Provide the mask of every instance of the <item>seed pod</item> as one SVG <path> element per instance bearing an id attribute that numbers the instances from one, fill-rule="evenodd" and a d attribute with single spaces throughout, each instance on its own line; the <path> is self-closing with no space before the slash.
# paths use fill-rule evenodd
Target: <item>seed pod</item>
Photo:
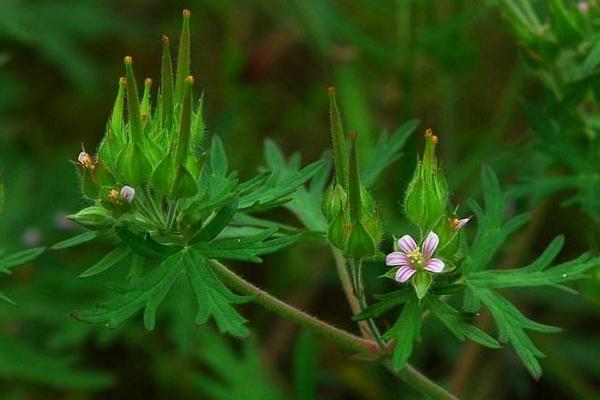
<path id="1" fill-rule="evenodd" d="M 404 202 L 406 215 L 411 222 L 423 228 L 428 229 L 434 226 L 441 218 L 445 217 L 448 199 L 447 186 L 444 174 L 438 166 L 435 154 L 435 149 L 438 139 L 432 134 L 431 130 L 427 130 L 425 135 L 426 143 L 423 160 L 418 162 L 412 179 L 408 186 Z"/>

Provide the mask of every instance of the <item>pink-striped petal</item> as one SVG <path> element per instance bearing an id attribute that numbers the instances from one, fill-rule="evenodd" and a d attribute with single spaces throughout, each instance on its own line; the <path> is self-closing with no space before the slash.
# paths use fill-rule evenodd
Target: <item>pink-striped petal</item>
<path id="1" fill-rule="evenodd" d="M 409 266 L 410 264 L 410 260 L 408 256 L 404 253 L 402 252 L 392 252 L 386 256 L 386 265 L 389 266 Z"/>
<path id="2" fill-rule="evenodd" d="M 467 217 L 469 218 L 460 219 L 455 223 L 454 230 L 457 231 L 461 229 L 470 221 L 471 217 Z"/>
<path id="3" fill-rule="evenodd" d="M 423 256 L 427 259 L 431 258 L 433 254 L 438 246 L 439 242 L 439 236 L 432 231 L 430 231 L 423 243 Z"/>
<path id="4" fill-rule="evenodd" d="M 416 271 L 416 270 L 408 266 L 402 266 L 404 267 L 400 267 L 396 273 L 395 278 L 396 281 L 402 283 L 407 281 Z"/>
<path id="5" fill-rule="evenodd" d="M 431 272 L 436 273 L 442 272 L 445 266 L 444 262 L 441 260 L 436 258 L 428 259 L 425 269 Z"/>
<path id="6" fill-rule="evenodd" d="M 418 248 L 417 244 L 413 238 L 409 235 L 403 235 L 398 241 L 398 245 L 403 252 L 408 253 L 409 253 L 413 251 Z"/>

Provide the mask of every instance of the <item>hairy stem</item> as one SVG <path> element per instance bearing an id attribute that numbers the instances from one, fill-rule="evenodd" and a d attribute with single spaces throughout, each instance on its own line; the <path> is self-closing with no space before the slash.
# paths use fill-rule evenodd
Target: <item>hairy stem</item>
<path id="1" fill-rule="evenodd" d="M 350 350 L 377 357 L 382 357 L 383 363 L 393 374 L 432 399 L 441 400 L 458 400 L 454 396 L 408 364 L 401 371 L 394 371 L 383 350 L 374 342 L 347 332 L 291 306 L 247 281 L 229 269 L 223 264 L 215 260 L 211 260 L 210 264 L 218 275 L 230 286 L 243 294 L 253 296 L 255 301 L 267 309 L 293 321 L 329 339 Z"/>
<path id="2" fill-rule="evenodd" d="M 345 294 L 353 315 L 357 315 L 361 313 L 362 308 L 358 298 L 355 295 L 352 280 L 347 267 L 346 261 L 340 250 L 332 247 L 332 251 L 334 258 L 338 274 L 340 278 L 343 290 Z M 359 321 L 358 323 L 362 336 L 369 339 L 373 339 L 367 321 Z"/>

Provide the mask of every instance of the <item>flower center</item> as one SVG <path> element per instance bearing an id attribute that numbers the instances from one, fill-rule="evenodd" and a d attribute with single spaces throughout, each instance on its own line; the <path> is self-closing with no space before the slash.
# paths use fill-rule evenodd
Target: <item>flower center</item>
<path id="1" fill-rule="evenodd" d="M 413 268 L 418 269 L 422 268 L 425 266 L 426 260 L 418 247 L 407 254 L 413 267 Z"/>

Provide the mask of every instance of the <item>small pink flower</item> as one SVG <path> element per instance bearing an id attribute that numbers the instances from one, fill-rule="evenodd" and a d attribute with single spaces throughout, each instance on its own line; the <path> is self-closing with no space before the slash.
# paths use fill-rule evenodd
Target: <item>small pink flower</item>
<path id="1" fill-rule="evenodd" d="M 405 282 L 413 276 L 418 270 L 423 269 L 433 273 L 439 273 L 443 271 L 445 265 L 443 261 L 437 258 L 432 257 L 439 243 L 438 235 L 431 231 L 425 239 L 421 247 L 419 247 L 413 238 L 409 235 L 402 236 L 398 241 L 399 251 L 388 254 L 386 258 L 386 266 L 399 266 L 394 279 L 398 282 Z"/>
<path id="2" fill-rule="evenodd" d="M 578 4 L 578 9 L 583 13 L 587 13 L 589 10 L 589 3 L 586 1 L 580 1 Z"/>

